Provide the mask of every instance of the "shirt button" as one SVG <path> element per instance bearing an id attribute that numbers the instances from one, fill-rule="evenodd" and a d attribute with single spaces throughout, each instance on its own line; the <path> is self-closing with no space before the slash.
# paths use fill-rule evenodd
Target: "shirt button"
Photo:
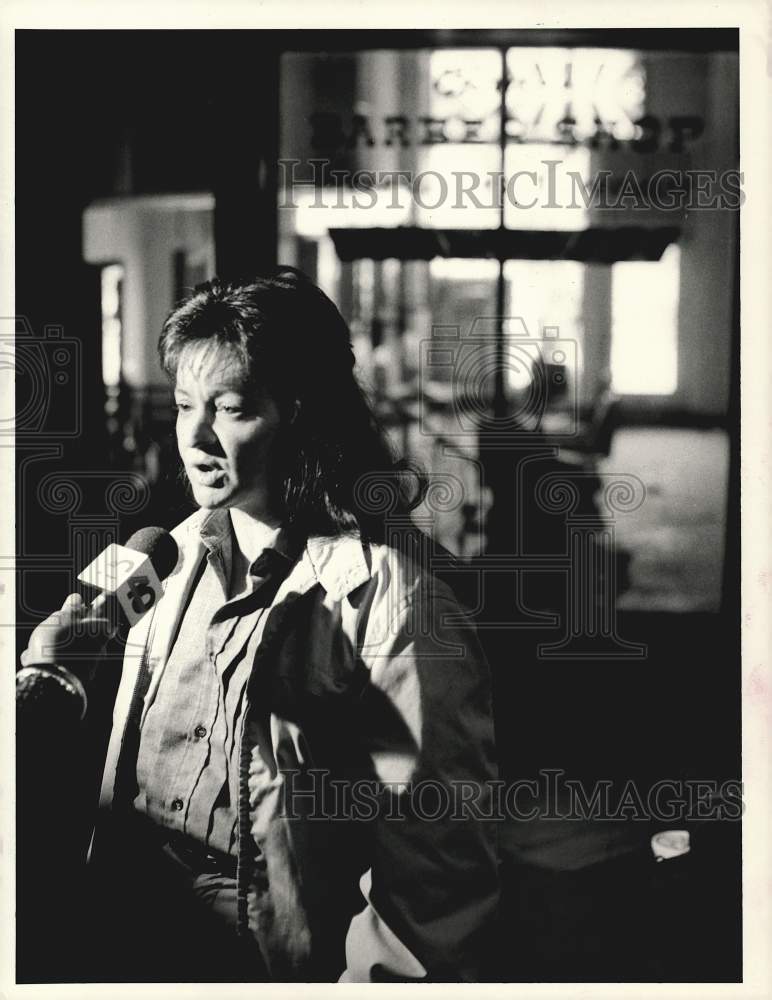
<path id="1" fill-rule="evenodd" d="M 183 800 L 179 798 L 175 798 L 171 803 L 171 811 L 178 811 L 182 810 L 184 805 Z"/>
<path id="2" fill-rule="evenodd" d="M 202 725 L 197 725 L 194 731 L 194 735 L 199 739 L 204 737 L 207 733 L 206 727 Z"/>

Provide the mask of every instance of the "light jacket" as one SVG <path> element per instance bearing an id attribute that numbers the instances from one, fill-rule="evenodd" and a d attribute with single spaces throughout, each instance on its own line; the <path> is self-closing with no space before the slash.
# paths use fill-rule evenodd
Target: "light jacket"
<path id="1" fill-rule="evenodd" d="M 239 914 L 241 931 L 255 936 L 274 981 L 476 981 L 484 976 L 485 953 L 499 897 L 495 823 L 483 819 L 496 775 L 489 671 L 472 625 L 448 586 L 403 550 L 348 535 L 334 538 L 311 537 L 273 599 L 248 686 L 241 751 L 238 866 Z M 156 609 L 129 633 L 102 785 L 99 814 L 115 818 L 134 801 L 139 727 L 155 695 L 197 569 L 206 552 L 198 530 L 207 511 L 198 511 L 172 531 L 181 555 Z M 101 845 L 99 821 L 91 849 Z M 475 808 L 458 806 L 465 795 Z"/>

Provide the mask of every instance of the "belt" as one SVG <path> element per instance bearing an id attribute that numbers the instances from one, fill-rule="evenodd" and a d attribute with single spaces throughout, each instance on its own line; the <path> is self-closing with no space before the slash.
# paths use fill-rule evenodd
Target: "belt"
<path id="1" fill-rule="evenodd" d="M 174 835 L 167 840 L 163 846 L 164 851 L 192 872 L 199 874 L 219 874 L 225 877 L 235 879 L 237 867 L 237 857 L 205 846 L 188 837 Z"/>

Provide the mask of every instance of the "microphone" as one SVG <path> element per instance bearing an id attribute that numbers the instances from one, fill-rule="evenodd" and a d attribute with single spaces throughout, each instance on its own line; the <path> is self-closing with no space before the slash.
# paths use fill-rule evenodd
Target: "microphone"
<path id="1" fill-rule="evenodd" d="M 101 593 L 87 606 L 86 617 L 108 618 L 112 623 L 123 622 L 133 626 L 145 616 L 163 595 L 161 583 L 176 566 L 179 554 L 176 542 L 166 530 L 158 527 L 146 527 L 134 533 L 124 545 L 111 544 L 79 574 L 78 580 L 100 589 Z M 23 712 L 25 720 L 35 717 L 51 719 L 58 717 L 61 722 L 84 717 L 87 703 L 86 693 L 79 678 L 69 670 L 55 662 L 53 649 L 46 649 L 46 637 L 44 632 L 36 638 L 34 633 L 22 659 L 22 669 L 16 673 L 16 712 Z"/>
<path id="2" fill-rule="evenodd" d="M 90 616 L 104 616 L 114 607 L 120 610 L 130 626 L 135 626 L 162 596 L 161 582 L 172 572 L 178 560 L 178 547 L 169 532 L 159 527 L 146 527 L 134 533 L 124 545 L 111 544 L 79 574 L 78 579 L 84 583 L 98 588 L 101 592 L 89 606 Z"/>

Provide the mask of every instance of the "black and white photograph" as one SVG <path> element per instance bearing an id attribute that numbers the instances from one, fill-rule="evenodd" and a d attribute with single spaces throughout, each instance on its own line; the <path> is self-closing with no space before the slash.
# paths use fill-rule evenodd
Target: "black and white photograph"
<path id="1" fill-rule="evenodd" d="M 600 4 L 527 15 L 503 4 L 479 18 L 396 7 L 369 18 L 362 8 L 250 7 L 243 18 L 218 13 L 109 19 L 82 3 L 77 18 L 4 12 L 3 299 L 0 357 L 3 463 L 2 654 L 16 702 L 3 721 L 4 995 L 46 996 L 80 986 L 84 995 L 164 995 L 171 985 L 264 991 L 267 984 L 480 984 L 506 984 L 514 996 L 563 983 L 560 994 L 670 996 L 691 983 L 695 995 L 770 996 L 769 741 L 769 359 L 769 151 L 764 5 L 654 5 L 638 24 Z"/>

